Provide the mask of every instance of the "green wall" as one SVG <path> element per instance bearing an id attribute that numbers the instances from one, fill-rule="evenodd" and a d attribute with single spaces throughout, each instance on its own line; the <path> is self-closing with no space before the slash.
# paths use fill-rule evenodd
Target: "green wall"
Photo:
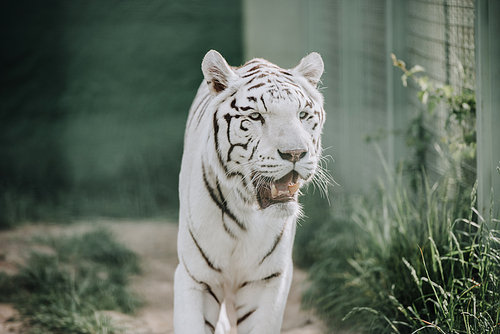
<path id="1" fill-rule="evenodd" d="M 202 58 L 208 50 L 215 49 L 222 53 L 231 64 L 242 64 L 241 9 L 240 1 L 162 0 L 55 1 L 23 0 L 4 4 L 0 10 L 0 39 L 3 51 L 0 57 L 0 216 L 5 224 L 20 220 L 39 219 L 63 210 L 63 217 L 77 215 L 149 216 L 177 210 L 177 180 L 180 164 L 184 126 L 190 104 L 202 79 L 200 66 Z"/>

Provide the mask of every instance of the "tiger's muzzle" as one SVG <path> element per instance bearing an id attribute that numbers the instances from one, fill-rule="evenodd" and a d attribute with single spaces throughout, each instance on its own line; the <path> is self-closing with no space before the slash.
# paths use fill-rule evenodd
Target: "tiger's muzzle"
<path id="1" fill-rule="evenodd" d="M 257 191 L 257 198 L 261 209 L 265 209 L 273 204 L 290 202 L 291 201 L 297 201 L 297 197 L 300 186 L 300 176 L 294 169 L 280 179 L 276 180 L 264 180 L 267 182 L 262 182 L 259 184 L 254 184 Z"/>

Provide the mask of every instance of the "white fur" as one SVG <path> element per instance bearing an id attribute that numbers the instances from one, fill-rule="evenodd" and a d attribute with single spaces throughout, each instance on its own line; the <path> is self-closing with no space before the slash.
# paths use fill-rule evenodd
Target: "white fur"
<path id="1" fill-rule="evenodd" d="M 249 90 L 248 78 L 243 77 L 253 65 L 249 63 L 238 69 L 231 68 L 219 53 L 210 50 L 203 60 L 202 68 L 205 78 L 192 105 L 186 130 L 184 152 L 179 184 L 180 204 L 178 246 L 179 264 L 175 274 L 174 328 L 176 334 L 211 333 L 214 326 L 217 333 L 229 333 L 229 323 L 224 315 L 218 324 L 219 313 L 225 313 L 225 300 L 234 300 L 239 334 L 264 334 L 279 333 L 286 301 L 292 277 L 292 247 L 300 205 L 295 201 L 273 205 L 262 210 L 257 201 L 251 174 L 255 170 L 267 177 L 278 179 L 289 173 L 292 169 L 308 180 L 301 180 L 301 186 L 308 182 L 320 159 L 320 142 L 321 129 L 324 122 L 323 99 L 316 86 L 323 71 L 323 63 L 320 56 L 314 53 L 304 58 L 288 75 L 302 96 L 289 95 L 280 87 L 276 92 L 283 97 L 275 99 L 267 93 L 268 85 Z M 304 148 L 308 151 L 304 158 L 296 163 L 283 160 L 277 152 Z M 313 102 L 310 110 L 322 111 L 307 123 L 298 117 L 307 101 Z M 224 197 L 224 203 L 216 204 L 207 188 Z M 253 112 L 261 112 L 264 122 L 251 120 L 248 115 Z M 240 107 L 251 105 L 253 110 L 236 109 L 229 104 L 237 100 Z M 237 115 L 231 122 L 223 120 L 230 112 Z M 233 213 L 244 228 L 239 227 L 229 215 Z M 245 144 L 252 137 L 246 149 L 241 144 L 231 148 L 229 143 Z M 249 104 L 249 96 L 260 97 L 255 103 Z M 250 160 L 251 144 L 256 147 Z M 273 65 L 262 60 L 256 60 L 268 66 Z M 277 73 L 282 69 L 269 67 Z M 224 215 L 221 205 L 229 212 Z M 277 76 L 269 76 L 269 80 L 275 80 Z M 220 158 L 228 160 L 221 165 Z M 236 177 L 229 173 L 240 173 Z M 217 141 L 219 152 L 215 150 Z M 243 317 L 253 311 L 248 317 Z"/>

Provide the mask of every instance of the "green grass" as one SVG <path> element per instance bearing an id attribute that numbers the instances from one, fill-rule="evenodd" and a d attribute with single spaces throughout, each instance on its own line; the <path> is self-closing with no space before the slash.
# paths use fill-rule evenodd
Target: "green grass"
<path id="1" fill-rule="evenodd" d="M 141 304 L 139 299 L 130 292 L 128 287 L 129 275 L 140 273 L 138 256 L 117 242 L 109 231 L 100 229 L 79 236 L 59 238 L 38 239 L 38 242 L 51 246 L 55 253 L 33 253 L 27 263 L 14 276 L 0 275 L 0 302 L 12 302 L 29 323 L 30 333 L 120 333 L 121 329 L 113 324 L 110 318 L 98 311 L 111 310 L 132 314 Z"/>
<path id="2" fill-rule="evenodd" d="M 468 217 L 457 219 L 456 215 L 464 210 L 455 206 L 460 200 L 450 200 L 449 187 L 445 180 L 430 187 L 427 180 L 422 180 L 420 189 L 415 194 L 408 192 L 401 173 L 395 178 L 388 173 L 388 180 L 381 182 L 379 192 L 370 198 L 349 199 L 350 215 L 345 215 L 339 219 L 332 218 L 321 225 L 310 243 L 315 245 L 314 263 L 309 269 L 311 285 L 304 297 L 304 305 L 314 309 L 332 330 L 343 327 L 367 333 L 500 333 L 500 237 L 497 220 L 481 218 L 475 209 L 475 191 L 472 192 L 471 210 Z"/>

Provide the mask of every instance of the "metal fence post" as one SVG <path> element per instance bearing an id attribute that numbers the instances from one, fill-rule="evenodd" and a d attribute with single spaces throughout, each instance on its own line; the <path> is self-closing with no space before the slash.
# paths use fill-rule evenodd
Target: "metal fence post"
<path id="1" fill-rule="evenodd" d="M 400 59 L 407 59 L 407 47 L 406 42 L 407 38 L 406 34 L 407 8 L 406 0 L 386 0 L 386 55 L 387 61 L 386 65 L 387 77 L 387 120 L 388 142 L 388 154 L 387 159 L 389 166 L 394 168 L 405 156 L 406 148 L 404 137 L 404 132 L 407 126 L 408 119 L 407 96 L 407 92 L 401 81 L 401 71 L 393 65 L 390 55 L 392 52 Z"/>
<path id="2" fill-rule="evenodd" d="M 491 209 L 494 218 L 499 218 L 500 176 L 496 171 L 500 158 L 500 0 L 475 0 L 475 7 L 476 16 L 475 29 L 476 75 L 477 133 L 477 166 L 478 188 L 478 209 L 485 219 L 489 218 Z M 491 206 L 491 191 L 493 191 L 493 206 Z"/>
<path id="3" fill-rule="evenodd" d="M 364 184 L 366 184 L 361 166 L 363 165 L 362 154 L 362 143 L 359 138 L 361 137 L 360 131 L 363 118 L 363 108 L 361 96 L 359 94 L 363 78 L 361 56 L 360 51 L 362 47 L 362 43 L 360 22 L 360 0 L 341 0 L 341 9 L 340 37 L 341 45 L 340 69 L 341 83 L 341 106 L 338 119 L 344 125 L 340 132 L 343 139 L 341 150 L 344 158 L 348 159 L 350 166 L 345 164 L 343 172 L 345 179 L 344 184 L 351 192 L 359 192 L 363 190 Z"/>

